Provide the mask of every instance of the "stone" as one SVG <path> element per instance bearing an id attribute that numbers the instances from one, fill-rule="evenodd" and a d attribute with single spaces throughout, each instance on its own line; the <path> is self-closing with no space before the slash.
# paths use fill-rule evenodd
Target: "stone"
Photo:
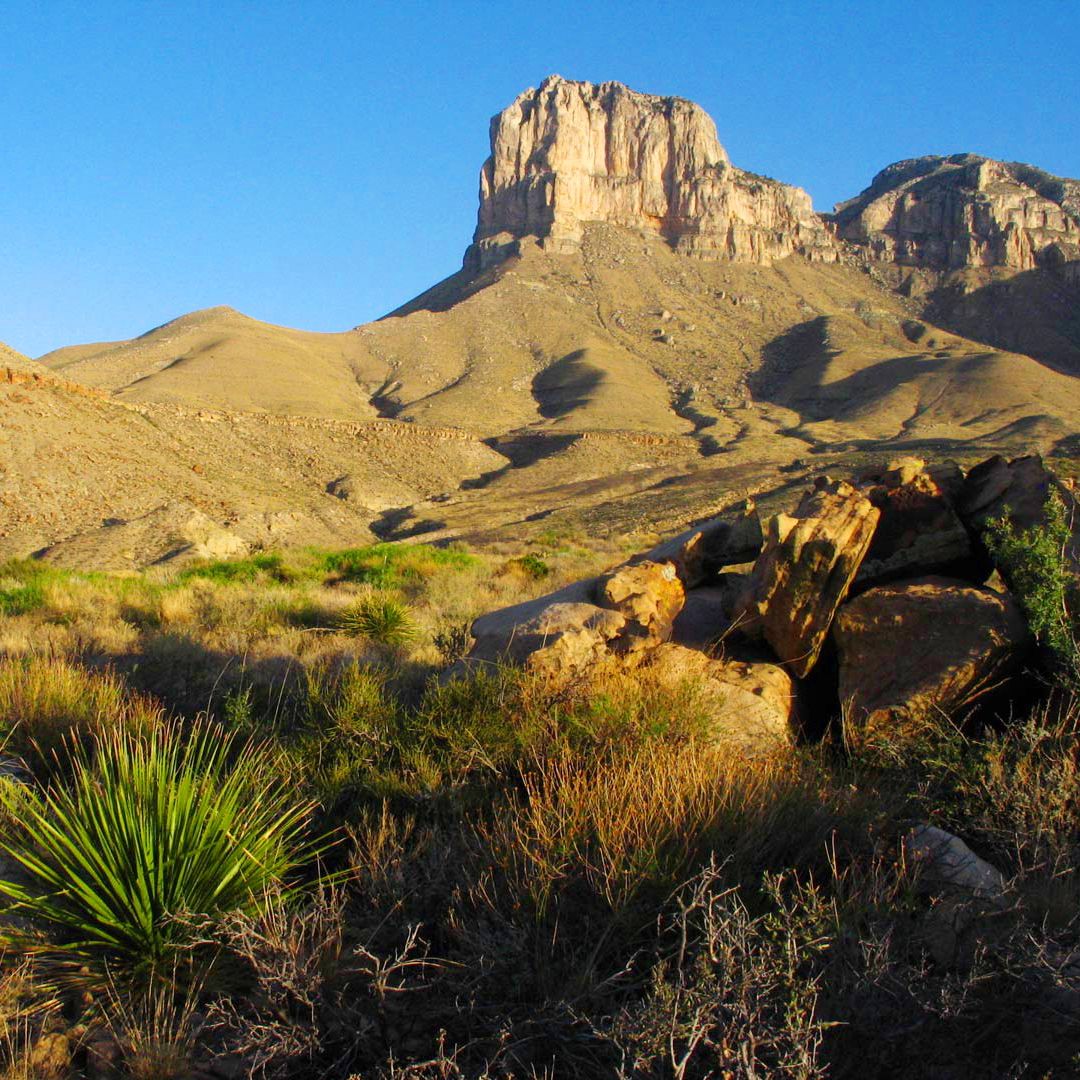
<path id="1" fill-rule="evenodd" d="M 587 222 L 604 222 L 660 236 L 678 252 L 703 258 L 766 264 L 794 253 L 828 261 L 838 258 L 836 243 L 804 191 L 734 167 L 720 143 L 712 120 L 700 107 L 683 99 L 638 93 L 615 81 L 593 85 L 551 75 L 536 88 L 527 90 L 490 122 L 491 154 L 481 170 L 478 224 L 464 263 L 469 270 L 480 270 L 517 251 L 521 239 L 530 235 L 556 254 L 577 251 Z"/>
<path id="2" fill-rule="evenodd" d="M 932 573 L 952 573 L 958 576 L 962 569 L 971 569 L 975 582 L 985 576 L 974 561 L 969 535 L 937 481 L 926 472 L 924 464 L 914 459 L 900 468 L 888 471 L 880 484 L 867 491 L 867 495 L 881 514 L 869 548 L 855 578 L 854 588 L 861 589 L 900 578 L 922 576 Z"/>
<path id="3" fill-rule="evenodd" d="M 952 579 L 932 577 L 873 588 L 841 607 L 832 629 L 839 660 L 839 693 L 847 736 L 855 741 L 880 734 L 913 734 L 937 716 L 955 716 L 992 688 L 1018 664 L 1028 637 L 1022 613 L 1011 595 Z"/>
<path id="4" fill-rule="evenodd" d="M 446 674 L 451 677 L 483 664 L 511 663 L 553 675 L 578 674 L 608 654 L 608 644 L 624 630 L 627 620 L 620 612 L 598 606 L 593 600 L 598 579 L 586 579 L 567 586 L 551 594 L 481 616 L 472 625 L 474 643 L 465 659 Z"/>
<path id="5" fill-rule="evenodd" d="M 631 564 L 642 561 L 672 562 L 686 589 L 690 590 L 707 581 L 725 567 L 755 560 L 761 550 L 763 537 L 760 519 L 752 501 L 747 500 L 739 507 L 696 525 L 646 552 L 631 559 Z"/>
<path id="6" fill-rule="evenodd" d="M 351 475 L 345 474 L 329 482 L 327 486 L 327 492 L 339 499 L 345 501 L 354 500 L 357 496 L 357 484 Z"/>
<path id="7" fill-rule="evenodd" d="M 904 853 L 909 867 L 915 871 L 917 884 L 925 891 L 934 892 L 947 891 L 958 892 L 982 899 L 1001 900 L 1005 891 L 1005 879 L 1001 872 L 973 852 L 962 839 L 944 830 L 925 823 L 911 830 L 906 836 L 903 843 Z"/>
<path id="8" fill-rule="evenodd" d="M 629 653 L 650 649 L 671 638 L 673 620 L 682 609 L 685 599 L 685 590 L 673 563 L 644 561 L 634 565 L 621 567 L 599 579 L 594 593 L 595 601 L 600 607 L 619 613 L 626 620 L 615 645 L 618 652 Z"/>
<path id="9" fill-rule="evenodd" d="M 937 270 L 952 270 L 973 267 L 1006 267 L 1017 271 L 1058 264 L 1080 240 L 1080 182 L 1057 177 L 1028 165 L 1001 162 L 974 154 L 959 154 L 948 157 L 930 156 L 898 162 L 879 172 L 865 191 L 836 207 L 835 219 L 838 235 L 874 259 Z"/>
<path id="10" fill-rule="evenodd" d="M 660 646 L 649 658 L 650 670 L 658 674 L 662 681 L 673 686 L 683 682 L 691 682 L 703 696 L 702 700 L 709 714 L 708 738 L 739 745 L 747 753 L 763 753 L 791 744 L 796 713 L 796 695 L 793 679 L 780 665 L 760 659 L 723 657 L 713 658 L 697 650 L 671 643 Z"/>
<path id="11" fill-rule="evenodd" d="M 717 585 L 699 587 L 686 593 L 684 606 L 674 620 L 671 639 L 675 644 L 707 651 L 719 643 L 731 630 L 734 619 L 733 612 L 738 599 L 747 586 L 748 576 L 741 574 L 722 574 L 717 579 Z"/>
<path id="12" fill-rule="evenodd" d="M 845 598 L 873 536 L 881 512 L 848 482 L 820 479 L 817 488 L 804 496 L 793 516 L 779 514 L 768 522 L 763 549 L 754 566 L 747 588 L 734 613 L 742 631 L 763 638 L 796 677 L 804 678 L 815 665 L 836 611 Z"/>
<path id="13" fill-rule="evenodd" d="M 1075 504 L 1075 499 L 1037 454 L 1008 460 L 996 454 L 972 468 L 968 474 L 958 502 L 960 516 L 972 531 L 981 532 L 991 520 L 1007 517 L 1021 530 L 1046 523 L 1044 508 L 1051 491 L 1057 491 L 1069 507 Z"/>

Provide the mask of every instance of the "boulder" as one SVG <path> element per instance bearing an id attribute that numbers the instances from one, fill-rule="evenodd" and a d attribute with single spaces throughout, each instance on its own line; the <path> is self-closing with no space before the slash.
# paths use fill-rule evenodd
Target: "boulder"
<path id="1" fill-rule="evenodd" d="M 841 604 L 871 542 L 881 512 L 849 483 L 821 478 L 815 490 L 806 494 L 792 517 L 781 513 L 769 521 L 763 550 L 755 564 L 746 592 L 737 604 L 735 614 L 743 630 L 753 636 L 761 636 L 796 677 L 805 677 L 815 664 L 837 609 Z"/>
<path id="2" fill-rule="evenodd" d="M 618 613 L 626 619 L 614 648 L 622 653 L 634 653 L 653 648 L 671 637 L 673 621 L 683 607 L 685 591 L 672 563 L 645 561 L 632 566 L 624 566 L 599 578 L 594 594 L 596 605 Z"/>
<path id="3" fill-rule="evenodd" d="M 752 501 L 748 500 L 739 508 L 701 523 L 632 559 L 631 564 L 644 561 L 673 563 L 686 589 L 692 589 L 705 582 L 725 567 L 755 560 L 761 550 L 763 537 L 760 519 Z"/>
<path id="4" fill-rule="evenodd" d="M 1017 664 L 1027 639 L 1026 625 L 1012 595 L 950 579 L 934 577 L 873 588 L 840 608 L 832 632 L 838 648 L 840 702 L 845 711 L 845 732 L 854 739 L 889 732 L 914 733 L 931 717 L 956 714 L 993 686 Z"/>
<path id="5" fill-rule="evenodd" d="M 966 478 L 958 503 L 959 516 L 973 532 L 980 533 L 991 520 L 1008 517 L 1018 529 L 1026 529 L 1046 523 L 1044 508 L 1050 491 L 1057 491 L 1070 507 L 1075 505 L 1075 499 L 1038 455 L 1025 456 L 1008 461 L 998 454 L 972 468 Z"/>
<path id="6" fill-rule="evenodd" d="M 661 646 L 650 656 L 650 670 L 656 672 L 663 682 L 673 685 L 689 681 L 699 690 L 709 715 L 708 731 L 710 738 L 735 743 L 748 753 L 763 753 L 790 744 L 794 727 L 796 694 L 792 679 L 781 665 L 759 659 L 713 658 L 697 650 L 670 643 Z"/>
<path id="7" fill-rule="evenodd" d="M 854 588 L 859 589 L 901 578 L 948 572 L 959 575 L 964 568 L 974 568 L 974 580 L 981 580 L 986 574 L 974 566 L 969 535 L 939 483 L 924 469 L 918 459 L 908 459 L 905 467 L 885 473 L 880 483 L 867 491 L 867 495 L 881 514 L 870 545 L 855 578 Z"/>
<path id="8" fill-rule="evenodd" d="M 623 631 L 627 621 L 625 616 L 616 611 L 598 606 L 592 602 L 598 579 L 587 579 L 567 586 L 551 594 L 481 616 L 472 625 L 474 644 L 465 660 L 451 669 L 448 675 L 458 675 L 465 669 L 487 663 L 512 663 L 555 675 L 569 675 L 581 672 L 606 654 L 609 643 Z"/>
<path id="9" fill-rule="evenodd" d="M 920 888 L 929 892 L 957 892 L 982 899 L 999 900 L 1004 896 L 1005 880 L 1001 872 L 973 852 L 962 839 L 940 828 L 924 824 L 911 830 L 904 839 L 904 854 L 909 867 L 915 871 Z"/>

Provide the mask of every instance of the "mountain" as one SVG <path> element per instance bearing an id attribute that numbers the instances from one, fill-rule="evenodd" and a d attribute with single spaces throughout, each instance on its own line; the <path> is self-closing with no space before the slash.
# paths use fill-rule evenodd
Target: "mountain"
<path id="1" fill-rule="evenodd" d="M 264 514 L 297 513 L 282 542 L 311 531 L 328 538 L 524 534 L 568 514 L 598 532 L 674 525 L 706 501 L 739 491 L 765 492 L 822 464 L 841 469 L 870 453 L 928 452 L 961 456 L 1073 447 L 1080 413 L 1080 281 L 1076 280 L 1077 182 L 967 154 L 898 163 L 830 215 L 816 214 L 805 191 L 732 165 L 707 114 L 688 101 L 636 93 L 618 83 L 588 84 L 552 77 L 517 98 L 491 122 L 491 152 L 481 171 L 477 226 L 460 271 L 378 321 L 338 334 L 317 334 L 260 323 L 226 307 L 195 312 L 126 342 L 61 349 L 40 359 L 60 380 L 51 392 L 79 398 L 73 387 L 94 387 L 95 421 L 128 432 L 116 442 L 145 461 L 169 461 L 157 485 L 134 472 L 122 491 L 94 501 L 97 518 L 62 513 L 63 491 L 53 491 L 56 513 L 34 542 L 102 532 L 99 518 L 155 514 L 177 497 L 251 544 L 265 541 Z M 87 437 L 72 419 L 64 444 L 77 448 Z M 140 452 L 135 415 L 156 433 Z"/>

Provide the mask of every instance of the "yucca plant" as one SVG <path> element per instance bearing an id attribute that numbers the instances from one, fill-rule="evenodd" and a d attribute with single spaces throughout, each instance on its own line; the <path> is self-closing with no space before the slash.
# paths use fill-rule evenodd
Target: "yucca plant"
<path id="1" fill-rule="evenodd" d="M 341 612 L 339 619 L 339 627 L 346 632 L 367 638 L 373 642 L 388 646 L 399 646 L 406 645 L 415 638 L 418 632 L 407 605 L 391 596 L 379 593 L 372 593 L 361 598 L 358 602 Z"/>
<path id="2" fill-rule="evenodd" d="M 120 970 L 134 977 L 152 975 L 177 961 L 178 949 L 192 942 L 198 921 L 226 911 L 256 911 L 268 889 L 289 881 L 292 870 L 319 847 L 302 838 L 311 806 L 298 800 L 269 768 L 268 751 L 250 742 L 242 745 L 209 724 L 187 731 L 168 725 L 150 733 L 108 732 L 91 748 L 69 742 L 71 782 L 42 789 L 0 780 L 0 848 L 23 870 L 24 883 L 0 879 L 0 895 L 9 899 L 8 911 L 29 918 L 47 932 L 48 944 L 19 937 L 16 930 L 0 927 L 0 946 L 6 943 L 100 970 Z"/>

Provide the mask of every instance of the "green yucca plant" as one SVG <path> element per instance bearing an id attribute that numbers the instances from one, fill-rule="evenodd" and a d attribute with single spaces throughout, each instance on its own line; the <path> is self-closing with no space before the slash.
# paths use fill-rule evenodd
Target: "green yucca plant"
<path id="1" fill-rule="evenodd" d="M 372 593 L 361 598 L 358 602 L 341 612 L 338 622 L 341 629 L 349 633 L 365 637 L 378 644 L 389 646 L 404 646 L 416 637 L 418 631 L 406 604 L 386 594 Z"/>
<path id="2" fill-rule="evenodd" d="M 187 732 L 169 724 L 146 735 L 113 730 L 100 737 L 93 749 L 69 742 L 71 783 L 40 789 L 0 780 L 0 849 L 21 867 L 26 883 L 0 879 L 0 895 L 10 900 L 8 910 L 42 925 L 50 942 L 31 945 L 10 928 L 0 927 L 0 944 L 10 944 L 81 964 L 100 962 L 138 978 L 162 970 L 195 935 L 195 920 L 234 910 L 253 912 L 267 891 L 289 877 L 291 871 L 317 848 L 302 838 L 311 806 L 297 800 L 268 767 L 268 751 L 252 743 L 241 744 L 208 724 Z"/>

